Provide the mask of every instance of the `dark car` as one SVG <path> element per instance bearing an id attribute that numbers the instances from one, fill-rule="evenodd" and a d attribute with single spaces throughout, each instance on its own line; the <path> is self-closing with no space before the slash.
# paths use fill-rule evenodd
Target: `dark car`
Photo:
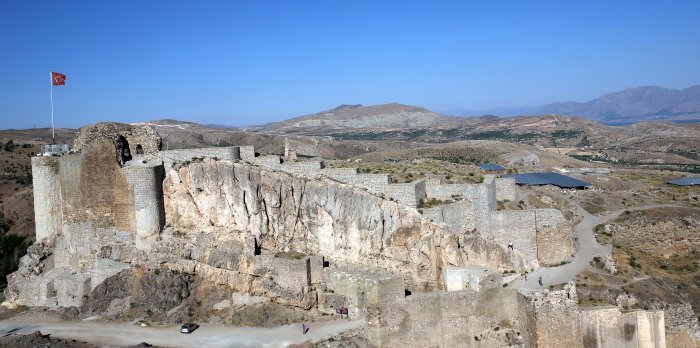
<path id="1" fill-rule="evenodd" d="M 191 333 L 199 327 L 199 325 L 192 323 L 186 323 L 182 325 L 180 331 L 182 333 Z"/>

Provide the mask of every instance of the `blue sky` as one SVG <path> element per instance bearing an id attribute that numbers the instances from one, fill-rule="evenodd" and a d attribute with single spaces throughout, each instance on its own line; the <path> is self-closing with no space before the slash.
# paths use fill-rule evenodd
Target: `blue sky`
<path id="1" fill-rule="evenodd" d="M 328 109 L 343 103 L 378 104 L 396 102 L 426 107 L 435 111 L 535 105 L 566 100 L 585 101 L 623 88 L 651 85 L 682 89 L 700 83 L 700 1 L 263 1 L 6 1 L 0 3 L 0 65 L 3 71 L 0 86 L 0 129 L 50 126 L 49 68 L 67 75 L 67 86 L 53 89 L 57 126 L 74 127 L 105 120 L 129 122 L 169 118 L 238 126 L 264 123 Z"/>

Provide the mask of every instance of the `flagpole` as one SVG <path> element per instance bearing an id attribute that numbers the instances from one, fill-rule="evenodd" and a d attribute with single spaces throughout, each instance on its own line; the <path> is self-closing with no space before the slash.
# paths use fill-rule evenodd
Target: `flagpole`
<path id="1" fill-rule="evenodd" d="M 52 69 L 50 69 L 50 91 L 51 111 L 51 115 L 52 135 L 52 144 L 55 144 L 55 137 L 54 118 L 54 112 L 52 87 L 53 85 L 53 78 Z"/>

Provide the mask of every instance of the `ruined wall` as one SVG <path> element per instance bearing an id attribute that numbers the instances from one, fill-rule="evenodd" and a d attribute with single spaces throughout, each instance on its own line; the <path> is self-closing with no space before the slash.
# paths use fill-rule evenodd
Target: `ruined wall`
<path id="1" fill-rule="evenodd" d="M 254 160 L 255 158 L 255 151 L 254 146 L 240 146 L 239 149 L 240 155 L 242 160 L 249 161 L 249 162 Z"/>
<path id="2" fill-rule="evenodd" d="M 466 201 L 459 201 L 454 203 L 439 206 L 431 208 L 425 208 L 421 209 L 423 213 L 424 218 L 434 222 L 448 224 L 451 230 L 460 233 L 475 229 L 474 220 L 474 211 L 470 202 Z"/>
<path id="3" fill-rule="evenodd" d="M 182 149 L 161 151 L 159 155 L 165 166 L 171 166 L 176 162 L 183 162 L 192 160 L 194 158 L 217 158 L 223 160 L 228 160 L 233 161 L 241 159 L 240 147 L 209 147 L 205 148 Z"/>
<path id="4" fill-rule="evenodd" d="M 542 265 L 550 266 L 571 260 L 574 252 L 574 245 L 571 226 L 560 211 L 553 209 L 536 209 L 532 210 L 512 211 L 498 211 L 492 212 L 490 230 L 484 233 L 502 245 L 506 246 L 512 242 L 514 247 L 512 253 L 524 255 L 525 259 L 536 260 Z"/>
<path id="5" fill-rule="evenodd" d="M 492 213 L 490 231 L 488 235 L 504 247 L 507 247 L 508 243 L 513 243 L 513 250 L 509 253 L 523 255 L 526 259 L 533 260 L 538 260 L 538 254 L 536 241 L 535 210 L 526 210 L 524 211 L 496 211 Z"/>
<path id="6" fill-rule="evenodd" d="M 496 192 L 496 200 L 501 201 L 507 200 L 512 202 L 517 201 L 517 186 L 514 178 L 495 178 Z"/>
<path id="7" fill-rule="evenodd" d="M 435 179 L 432 180 L 434 181 L 426 183 L 426 195 L 428 199 L 435 199 L 445 201 L 449 201 L 457 199 L 464 198 L 468 189 L 470 185 L 464 184 L 435 184 Z"/>
<path id="8" fill-rule="evenodd" d="M 578 347 L 582 346 L 582 338 L 580 320 L 577 306 L 578 300 L 575 285 L 569 282 L 563 290 L 539 292 L 535 291 L 520 291 L 528 298 L 525 302 L 527 315 L 535 319 L 535 323 L 530 323 L 527 327 L 535 330 L 527 333 L 529 346 L 535 346 L 541 348 Z"/>
<path id="9" fill-rule="evenodd" d="M 38 242 L 45 238 L 50 238 L 55 236 L 62 230 L 62 221 L 59 168 L 59 157 L 49 156 L 44 157 L 31 157 L 32 169 L 33 188 L 35 221 L 36 231 L 36 241 Z"/>
<path id="10" fill-rule="evenodd" d="M 124 124 L 109 122 L 81 127 L 74 142 L 74 149 L 85 150 L 91 146 L 105 140 L 113 142 L 120 136 L 124 137 L 127 141 L 132 155 L 137 156 L 137 146 L 140 145 L 145 155 L 149 155 L 156 154 L 161 148 L 161 139 L 153 128 L 149 126 L 133 126 Z M 111 153 L 114 155 L 114 148 Z"/>
<path id="11" fill-rule="evenodd" d="M 387 197 L 407 206 L 415 207 L 426 198 L 425 185 L 425 181 L 418 181 L 413 183 L 397 184 L 387 185 L 386 192 Z"/>
<path id="12" fill-rule="evenodd" d="M 378 309 L 386 304 L 390 303 L 397 299 L 404 297 L 405 287 L 402 278 L 383 272 L 376 273 L 344 270 L 333 271 L 333 272 L 327 276 L 327 282 L 329 287 L 334 293 L 345 297 L 344 305 L 348 310 L 348 315 L 352 320 L 360 319 L 364 319 L 377 314 Z"/>
<path id="13" fill-rule="evenodd" d="M 368 317 L 369 326 L 368 333 L 371 342 L 377 346 L 394 347 L 486 347 L 517 345 L 521 344 L 522 340 L 516 314 L 517 302 L 517 295 L 514 290 L 493 288 L 481 291 L 465 290 L 460 291 L 420 293 L 398 299 L 381 307 L 379 315 Z"/>
<path id="14" fill-rule="evenodd" d="M 323 279 L 323 258 L 319 256 L 312 256 L 293 258 L 277 257 L 273 255 L 259 255 L 251 258 L 252 263 L 250 268 L 253 275 L 268 277 L 272 277 L 277 284 L 290 289 L 297 290 L 307 286 L 307 279 L 306 260 L 310 258 L 310 271 L 312 284 L 316 284 Z"/>
<path id="15" fill-rule="evenodd" d="M 634 348 L 641 347 L 660 348 L 665 347 L 665 336 L 663 328 L 664 324 L 663 312 L 657 311 L 636 311 L 624 313 L 617 307 L 611 308 L 592 308 L 581 310 L 580 315 L 583 345 L 585 347 L 608 348 Z"/>
<path id="16" fill-rule="evenodd" d="M 444 290 L 449 291 L 457 291 L 466 289 L 479 290 L 487 288 L 494 288 L 502 287 L 503 281 L 501 273 L 496 270 L 478 266 L 466 266 L 462 267 L 443 267 L 443 280 L 445 284 Z"/>
<path id="17" fill-rule="evenodd" d="M 541 265 L 548 266 L 558 265 L 572 259 L 575 249 L 574 242 L 572 236 L 572 226 L 564 217 L 560 210 L 553 209 L 538 209 L 533 211 L 535 215 L 537 235 L 536 240 L 537 257 Z"/>

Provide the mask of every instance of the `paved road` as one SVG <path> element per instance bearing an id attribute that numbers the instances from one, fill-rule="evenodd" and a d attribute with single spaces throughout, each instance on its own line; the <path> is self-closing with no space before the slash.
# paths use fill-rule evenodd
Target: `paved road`
<path id="1" fill-rule="evenodd" d="M 578 212 L 583 218 L 574 228 L 574 234 L 576 239 L 575 246 L 575 256 L 571 262 L 562 266 L 541 268 L 535 270 L 529 273 L 526 281 L 524 277 L 520 277 L 509 285 L 511 287 L 536 289 L 543 288 L 568 282 L 572 280 L 590 264 L 594 257 L 606 255 L 611 252 L 611 245 L 601 245 L 597 243 L 594 234 L 594 228 L 599 224 L 605 223 L 617 217 L 627 210 L 640 210 L 663 207 L 674 207 L 674 205 L 668 205 L 654 204 L 617 210 L 602 216 L 596 216 L 589 213 L 578 205 Z M 543 280 L 543 286 L 538 285 L 538 278 L 541 276 Z"/>
<path id="2" fill-rule="evenodd" d="M 38 330 L 45 334 L 50 334 L 55 337 L 80 340 L 103 347 L 121 347 L 145 342 L 158 346 L 175 347 L 286 347 L 291 344 L 309 341 L 317 341 L 344 331 L 360 327 L 366 325 L 364 321 L 337 320 L 320 323 L 309 323 L 310 329 L 306 335 L 301 334 L 301 325 L 287 325 L 270 329 L 264 328 L 217 326 L 204 325 L 191 334 L 179 334 L 179 326 L 175 325 L 168 327 L 142 327 L 127 323 L 102 322 L 98 321 L 62 321 L 50 318 L 38 318 L 30 316 L 20 316 L 0 321 L 0 336 L 16 328 L 21 328 L 13 333 L 21 335 L 31 333 Z"/>

